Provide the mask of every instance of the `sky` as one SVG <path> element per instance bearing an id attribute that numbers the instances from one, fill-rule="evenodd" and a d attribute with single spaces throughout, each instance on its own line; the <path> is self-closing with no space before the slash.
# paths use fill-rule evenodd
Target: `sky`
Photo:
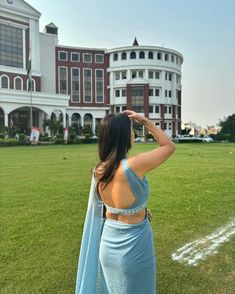
<path id="1" fill-rule="evenodd" d="M 43 31 L 45 25 L 51 22 L 58 26 L 59 44 L 76 47 L 113 48 L 132 45 L 135 36 L 140 45 L 162 46 L 176 50 L 183 54 L 184 60 L 182 67 L 182 121 L 187 122 L 193 122 L 200 126 L 204 127 L 218 124 L 219 120 L 235 112 L 235 0 L 122 0 L 113 1 L 109 0 L 59 0 L 55 1 L 41 0 L 25 0 L 41 13 L 40 24 L 40 30 Z"/>

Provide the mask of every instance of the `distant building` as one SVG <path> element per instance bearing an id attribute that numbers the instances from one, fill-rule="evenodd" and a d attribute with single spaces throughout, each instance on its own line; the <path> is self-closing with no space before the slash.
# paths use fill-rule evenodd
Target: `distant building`
<path id="1" fill-rule="evenodd" d="M 182 122 L 181 127 L 182 130 L 186 130 L 184 129 L 190 130 L 189 133 L 189 135 L 195 136 L 199 135 L 201 128 L 201 126 L 198 126 L 194 123 L 190 121 L 191 122 Z"/>
<path id="2" fill-rule="evenodd" d="M 39 32 L 39 21 L 41 14 L 25 1 L 21 0 L 0 0 L 0 127 L 9 127 L 16 126 L 23 130 L 29 129 L 30 125 L 29 115 L 30 103 L 30 95 L 28 91 L 28 78 L 26 68 L 28 57 L 31 56 L 32 64 L 33 92 L 32 98 L 33 112 L 33 126 L 42 127 L 43 119 L 48 118 L 62 119 L 64 128 L 75 122 L 82 126 L 90 126 L 94 132 L 102 117 L 109 112 L 117 113 L 127 109 L 132 109 L 148 117 L 157 125 L 164 129 L 168 135 L 179 134 L 181 129 L 181 66 L 183 62 L 182 54 L 172 49 L 155 46 L 141 46 L 135 38 L 133 45 L 111 49 L 75 47 L 58 45 L 58 29 L 56 25 L 51 23 L 46 26 L 43 32 Z M 139 135 L 144 135 L 144 129 L 137 127 Z"/>

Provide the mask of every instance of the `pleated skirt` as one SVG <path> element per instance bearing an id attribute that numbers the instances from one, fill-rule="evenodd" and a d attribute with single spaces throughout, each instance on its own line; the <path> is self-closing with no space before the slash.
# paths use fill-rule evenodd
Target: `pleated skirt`
<path id="1" fill-rule="evenodd" d="M 152 229 L 148 219 L 146 218 L 145 220 L 137 224 L 127 224 L 118 221 L 107 219 L 105 221 L 101 238 L 99 257 L 100 265 L 104 284 L 106 289 L 103 293 L 114 294 L 156 294 L 156 261 L 153 237 Z"/>

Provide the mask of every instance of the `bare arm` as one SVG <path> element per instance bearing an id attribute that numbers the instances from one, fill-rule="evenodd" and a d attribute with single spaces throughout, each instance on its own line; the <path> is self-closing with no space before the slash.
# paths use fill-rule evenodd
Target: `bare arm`
<path id="1" fill-rule="evenodd" d="M 142 177 L 145 173 L 155 168 L 164 162 L 175 150 L 175 145 L 167 135 L 159 128 L 152 122 L 148 119 L 132 111 L 129 110 L 125 111 L 130 119 L 144 125 L 152 134 L 156 140 L 161 146 L 156 148 L 148 152 L 141 153 L 135 156 L 128 159 L 128 163 L 138 176 Z"/>

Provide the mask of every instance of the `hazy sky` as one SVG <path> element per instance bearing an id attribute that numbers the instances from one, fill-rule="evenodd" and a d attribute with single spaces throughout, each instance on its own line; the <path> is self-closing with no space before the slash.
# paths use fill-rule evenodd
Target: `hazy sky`
<path id="1" fill-rule="evenodd" d="M 182 68 L 182 117 L 183 121 L 191 121 L 202 126 L 217 124 L 219 120 L 235 112 L 235 0 L 122 0 L 115 1 L 109 0 L 59 0 L 55 1 L 41 0 L 27 0 L 28 3 L 41 12 L 40 28 L 42 32 L 45 25 L 53 21 L 59 27 L 59 44 L 79 47 L 112 48 L 132 45 L 135 35 L 140 45 L 147 45 L 162 46 L 176 50 L 182 53 L 184 57 L 184 62 Z"/>

